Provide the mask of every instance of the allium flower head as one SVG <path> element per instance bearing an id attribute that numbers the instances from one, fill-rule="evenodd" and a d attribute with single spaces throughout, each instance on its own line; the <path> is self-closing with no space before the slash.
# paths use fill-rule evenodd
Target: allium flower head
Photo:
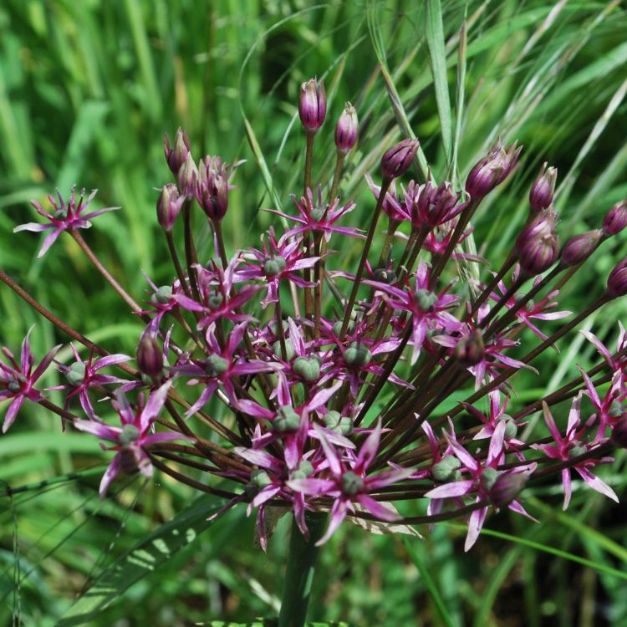
<path id="1" fill-rule="evenodd" d="M 28 223 L 15 227 L 13 232 L 25 231 L 40 232 L 51 231 L 45 238 L 42 246 L 38 254 L 38 258 L 42 258 L 63 231 L 91 228 L 90 220 L 105 213 L 119 209 L 118 207 L 109 207 L 85 213 L 98 191 L 94 190 L 86 197 L 83 189 L 78 196 L 74 187 L 69 198 L 66 202 L 57 190 L 57 196 L 49 195 L 48 199 L 52 207 L 52 211 L 45 210 L 39 202 L 34 200 L 32 204 L 36 211 L 47 220 L 49 224 Z"/>

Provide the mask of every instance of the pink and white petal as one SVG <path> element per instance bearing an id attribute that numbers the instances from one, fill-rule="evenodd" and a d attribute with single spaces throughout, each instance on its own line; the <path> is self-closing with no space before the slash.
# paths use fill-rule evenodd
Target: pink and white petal
<path id="1" fill-rule="evenodd" d="M 236 408 L 246 414 L 255 418 L 258 418 L 270 420 L 274 417 L 275 413 L 253 401 L 246 399 L 241 400 L 237 400 L 234 404 Z"/>
<path id="2" fill-rule="evenodd" d="M 459 497 L 468 494 L 473 491 L 474 480 L 462 480 L 448 483 L 439 486 L 429 491 L 424 496 L 431 499 L 438 498 L 436 499 Z"/>
<path id="3" fill-rule="evenodd" d="M 329 464 L 329 467 L 334 475 L 339 476 L 342 474 L 342 466 L 335 450 L 326 437 L 326 435 L 322 428 L 318 425 L 314 423 L 313 429 L 317 434 L 325 455 L 325 457 Z"/>
<path id="4" fill-rule="evenodd" d="M 392 522 L 400 519 L 400 515 L 389 507 L 377 501 L 371 497 L 365 494 L 359 494 L 356 499 L 367 511 L 377 518 L 381 520 Z"/>
<path id="5" fill-rule="evenodd" d="M 572 484 L 570 470 L 569 468 L 563 468 L 561 474 L 564 493 L 563 511 L 566 511 L 569 505 L 571 499 L 572 489 Z"/>
<path id="6" fill-rule="evenodd" d="M 96 435 L 97 437 L 115 442 L 117 442 L 121 431 L 120 427 L 113 427 L 97 421 L 91 420 L 76 420 L 72 423 L 78 430 Z"/>
<path id="7" fill-rule="evenodd" d="M 173 381 L 168 381 L 149 395 L 148 400 L 140 415 L 140 426 L 142 432 L 146 430 L 154 419 L 156 418 L 163 407 Z"/>
<path id="8" fill-rule="evenodd" d="M 356 472 L 361 472 L 366 471 L 376 456 L 379 446 L 382 428 L 381 419 L 379 419 L 375 427 L 362 445 L 359 451 L 356 462 L 355 467 Z"/>
<path id="9" fill-rule="evenodd" d="M 566 439 L 569 440 L 575 435 L 575 432 L 580 422 L 581 412 L 580 410 L 581 400 L 583 392 L 580 391 L 576 397 L 573 400 L 571 407 L 569 411 L 566 434 Z"/>
<path id="10" fill-rule="evenodd" d="M 492 435 L 490 442 L 487 460 L 487 465 L 489 466 L 498 461 L 503 452 L 505 431 L 507 425 L 504 420 L 500 420 L 496 426 Z"/>
<path id="11" fill-rule="evenodd" d="M 281 488 L 280 486 L 268 486 L 263 489 L 253 498 L 252 503 L 253 507 L 258 507 L 262 505 L 273 498 L 277 494 L 280 492 Z"/>
<path id="12" fill-rule="evenodd" d="M 141 447 L 149 447 L 153 445 L 168 441 L 177 440 L 182 440 L 193 441 L 193 438 L 180 433 L 172 432 L 161 432 L 152 434 L 142 438 L 141 443 Z"/>
<path id="13" fill-rule="evenodd" d="M 131 357 L 123 354 L 113 354 L 97 359 L 93 364 L 93 370 L 99 370 L 106 367 L 126 362 L 131 360 Z"/>
<path id="14" fill-rule="evenodd" d="M 305 406 L 308 411 L 314 411 L 325 405 L 327 402 L 335 393 L 341 386 L 343 382 L 339 381 L 330 387 L 319 390 Z"/>
<path id="15" fill-rule="evenodd" d="M 14 228 L 13 231 L 15 233 L 23 231 L 38 232 L 42 232 L 54 228 L 53 224 L 42 224 L 32 222 L 34 223 L 28 223 L 20 225 Z"/>
<path id="16" fill-rule="evenodd" d="M 515 512 L 528 518 L 534 522 L 539 523 L 538 519 L 529 514 L 526 510 L 518 500 L 513 500 L 508 506 L 509 509 Z"/>
<path id="17" fill-rule="evenodd" d="M 488 507 L 482 507 L 473 511 L 469 519 L 467 536 L 465 541 L 464 550 L 466 552 L 470 550 L 477 540 L 486 518 L 488 511 Z"/>
<path id="18" fill-rule="evenodd" d="M 61 233 L 63 229 L 58 228 L 53 231 L 44 238 L 43 244 L 37 255 L 37 259 L 43 257 L 54 243 Z"/>
<path id="19" fill-rule="evenodd" d="M 24 396 L 19 395 L 12 401 L 5 415 L 2 428 L 2 432 L 5 434 L 14 422 L 19 411 L 22 405 L 24 400 Z"/>
<path id="20" fill-rule="evenodd" d="M 330 515 L 330 522 L 326 532 L 320 540 L 316 542 L 316 546 L 320 546 L 327 542 L 332 536 L 341 524 L 346 516 L 347 506 L 348 508 L 348 502 L 342 499 L 338 499 L 333 504 Z"/>
<path id="21" fill-rule="evenodd" d="M 265 451 L 241 447 L 236 447 L 232 450 L 239 456 L 253 464 L 263 468 L 277 472 L 281 470 L 282 464 L 278 459 Z"/>
<path id="22" fill-rule="evenodd" d="M 589 472 L 586 468 L 575 466 L 576 471 L 590 487 L 618 503 L 619 500 L 614 490 L 598 477 Z"/>
<path id="23" fill-rule="evenodd" d="M 304 479 L 295 479 L 287 481 L 286 485 L 295 492 L 310 496 L 320 496 L 326 494 L 335 489 L 336 485 L 334 481 L 325 479 L 306 478 Z"/>
<path id="24" fill-rule="evenodd" d="M 113 481 L 121 472 L 121 455 L 118 453 L 107 468 L 101 480 L 99 487 L 99 497 L 104 497 L 110 485 Z"/>

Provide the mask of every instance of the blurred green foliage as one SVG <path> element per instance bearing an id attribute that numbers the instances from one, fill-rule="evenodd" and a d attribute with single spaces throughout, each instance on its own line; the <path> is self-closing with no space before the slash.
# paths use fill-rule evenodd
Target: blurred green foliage
<path id="1" fill-rule="evenodd" d="M 494 265 L 506 256 L 526 213 L 526 189 L 544 159 L 559 167 L 561 181 L 558 200 L 562 237 L 598 225 L 605 211 L 627 192 L 626 104 L 627 16 L 621 2 L 509 0 L 441 1 L 444 47 L 428 25 L 426 5 L 436 11 L 440 2 L 369 1 L 310 3 L 300 0 L 108 0 L 4 0 L 0 12 L 0 265 L 64 320 L 112 350 L 132 351 L 141 327 L 68 239 L 62 238 L 44 260 L 35 260 L 38 237 L 11 233 L 15 225 L 32 219 L 31 198 L 42 199 L 57 187 L 65 195 L 72 185 L 99 189 L 98 204 L 123 208 L 106 216 L 85 236 L 104 262 L 139 300 L 147 287 L 142 270 L 158 282 L 171 280 L 166 248 L 154 216 L 155 190 L 168 180 L 160 137 L 182 126 L 189 132 L 196 155 L 220 153 L 228 161 L 247 160 L 239 169 L 224 232 L 231 249 L 253 244 L 272 216 L 261 209 L 288 204 L 302 183 L 303 139 L 295 112 L 299 83 L 312 75 L 324 76 L 330 99 L 330 121 L 316 148 L 315 177 L 324 184 L 333 172 L 332 123 L 347 99 L 357 105 L 361 139 L 348 164 L 341 191 L 360 202 L 350 220 L 362 224 L 373 203 L 361 180 L 395 138 L 413 130 L 438 181 L 451 174 L 458 183 L 495 138 L 518 139 L 527 147 L 516 178 L 484 207 L 476 220 L 475 242 Z M 569 514 L 557 514 L 559 491 L 549 487 L 536 489 L 529 510 L 543 521 L 536 526 L 504 513 L 490 519 L 487 526 L 514 536 L 484 537 L 469 556 L 462 554 L 463 528 L 453 525 L 422 530 L 426 538 L 371 535 L 347 524 L 323 551 L 311 613 L 313 619 L 363 625 L 617 625 L 627 620 L 625 581 L 614 572 L 627 566 L 625 510 L 588 491 L 577 490 Z M 88 581 L 179 512 L 185 512 L 196 496 L 187 488 L 159 478 L 148 486 L 135 481 L 102 503 L 93 489 L 105 458 L 87 436 L 60 433 L 59 422 L 28 406 L 0 445 L 0 624 L 54 625 Z M 126 591 L 88 625 L 184 625 L 217 619 L 245 621 L 276 614 L 285 553 L 286 520 L 281 520 L 266 556 L 254 545 L 252 524 L 239 509 L 228 514 Z M 0 289 L 1 341 L 14 349 L 31 324 L 36 354 L 63 338 L 6 289 Z M 520 388 L 531 394 L 556 389 L 577 363 L 588 367 L 596 354 L 578 338 L 539 364 L 549 378 L 519 375 Z M 609 268 L 625 251 L 625 239 L 605 247 L 566 287 L 564 304 L 574 312 L 601 290 Z M 599 336 L 614 341 L 616 319 L 626 314 L 624 302 L 589 322 Z M 607 479 L 620 494 L 625 484 L 624 457 L 618 457 Z M 468 41 L 465 53 L 459 54 L 459 29 L 465 21 Z M 355 262 L 356 251 L 342 250 L 347 265 Z M 8 497 L 2 486 L 28 486 Z M 58 483 L 39 487 L 36 482 L 54 477 Z M 405 511 L 418 512 L 421 506 L 407 503 Z"/>

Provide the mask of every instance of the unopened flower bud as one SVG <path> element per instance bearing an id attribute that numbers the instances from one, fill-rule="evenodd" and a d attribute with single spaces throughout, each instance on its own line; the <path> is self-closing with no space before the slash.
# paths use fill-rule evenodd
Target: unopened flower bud
<path id="1" fill-rule="evenodd" d="M 559 253 L 559 244 L 555 224 L 556 215 L 553 211 L 547 210 L 539 214 L 521 233 L 516 242 L 517 250 L 521 267 L 528 274 L 533 276 L 542 273 L 554 263 Z"/>
<path id="2" fill-rule="evenodd" d="M 362 367 L 368 365 L 372 358 L 372 353 L 364 343 L 353 342 L 344 354 L 344 359 L 347 364 Z"/>
<path id="3" fill-rule="evenodd" d="M 167 135 L 164 136 L 164 151 L 167 162 L 170 169 L 175 176 L 177 176 L 180 169 L 190 153 L 190 143 L 187 135 L 180 127 L 176 133 L 173 149 L 170 145 L 169 139 Z"/>
<path id="4" fill-rule="evenodd" d="M 154 336 L 149 333 L 144 333 L 141 338 L 138 346 L 136 358 L 139 370 L 144 374 L 150 377 L 154 377 L 160 374 L 163 368 L 163 354 Z"/>
<path id="5" fill-rule="evenodd" d="M 499 474 L 489 490 L 489 499 L 497 508 L 505 506 L 513 501 L 523 488 L 527 480 L 527 473 L 517 472 L 503 472 Z"/>
<path id="6" fill-rule="evenodd" d="M 447 455 L 438 462 L 433 465 L 431 472 L 434 479 L 439 482 L 445 482 L 450 480 L 454 476 L 455 472 L 459 469 L 461 464 L 458 458 L 452 455 Z"/>
<path id="7" fill-rule="evenodd" d="M 188 154 L 186 159 L 183 163 L 178 171 L 177 180 L 179 192 L 183 195 L 188 197 L 192 197 L 195 195 L 198 178 L 198 169 L 190 153 Z"/>
<path id="8" fill-rule="evenodd" d="M 293 368 L 294 372 L 308 382 L 313 382 L 318 380 L 320 376 L 320 361 L 315 357 L 298 357 L 294 362 Z"/>
<path id="9" fill-rule="evenodd" d="M 619 419 L 614 425 L 612 430 L 611 439 L 616 445 L 623 448 L 627 448 L 627 412 L 624 412 Z"/>
<path id="10" fill-rule="evenodd" d="M 306 131 L 310 133 L 315 133 L 322 125 L 325 119 L 327 106 L 325 89 L 322 81 L 319 82 L 315 79 L 311 79 L 301 85 L 299 101 L 299 115 L 303 126 Z"/>
<path id="11" fill-rule="evenodd" d="M 627 259 L 624 259 L 616 265 L 609 275 L 607 282 L 607 290 L 610 296 L 615 297 L 624 296 L 627 292 Z"/>
<path id="12" fill-rule="evenodd" d="M 157 215 L 159 223 L 164 230 L 171 231 L 175 221 L 180 211 L 185 200 L 185 196 L 181 196 L 176 185 L 172 184 L 166 184 L 162 189 L 157 204 Z"/>
<path id="13" fill-rule="evenodd" d="M 228 207 L 229 184 L 230 168 L 222 160 L 219 156 L 206 156 L 199 164 L 198 180 L 195 192 L 196 199 L 208 217 L 214 221 L 220 221 L 226 214 Z"/>
<path id="14" fill-rule="evenodd" d="M 503 182 L 512 171 L 516 164 L 522 148 L 515 145 L 506 148 L 498 144 L 482 159 L 472 168 L 467 178 L 465 187 L 469 195 L 474 199 L 481 199 L 498 185 Z"/>
<path id="15" fill-rule="evenodd" d="M 337 149 L 343 153 L 349 152 L 355 145 L 357 140 L 358 122 L 356 111 L 351 103 L 346 103 L 345 107 L 337 123 L 335 131 L 335 141 Z"/>
<path id="16" fill-rule="evenodd" d="M 300 425 L 300 417 L 296 411 L 290 406 L 286 405 L 287 406 L 282 406 L 278 409 L 277 414 L 272 424 L 274 430 L 281 433 L 296 431 Z"/>
<path id="17" fill-rule="evenodd" d="M 383 156 L 381 160 L 381 165 L 384 178 L 389 179 L 393 179 L 401 176 L 407 171 L 415 157 L 419 147 L 419 140 L 411 139 L 405 139 L 388 150 Z"/>
<path id="18" fill-rule="evenodd" d="M 587 259 L 595 250 L 603 235 L 602 230 L 594 230 L 572 237 L 564 246 L 561 253 L 561 261 L 564 266 L 573 266 L 581 263 Z"/>
<path id="19" fill-rule="evenodd" d="M 345 495 L 352 496 L 357 494 L 363 489 L 364 485 L 363 479 L 351 471 L 348 471 L 343 474 L 342 479 L 342 490 Z"/>
<path id="20" fill-rule="evenodd" d="M 530 188 L 529 201 L 531 208 L 535 213 L 548 208 L 552 204 L 557 175 L 557 169 L 553 167 L 546 167 L 549 165 L 545 162 L 539 175 Z"/>
<path id="21" fill-rule="evenodd" d="M 473 366 L 482 361 L 485 354 L 485 347 L 482 335 L 479 330 L 475 330 L 466 338 L 460 340 L 455 348 L 455 356 L 464 366 Z"/>
<path id="22" fill-rule="evenodd" d="M 627 200 L 622 200 L 614 205 L 605 216 L 602 227 L 605 234 L 609 236 L 615 235 L 621 232 L 627 225 Z"/>

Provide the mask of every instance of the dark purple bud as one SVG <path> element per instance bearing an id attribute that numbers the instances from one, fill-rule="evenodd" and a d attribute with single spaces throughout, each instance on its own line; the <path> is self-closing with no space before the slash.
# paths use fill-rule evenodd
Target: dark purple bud
<path id="1" fill-rule="evenodd" d="M 529 199 L 531 209 L 536 212 L 546 209 L 552 204 L 557 175 L 557 169 L 553 167 L 547 167 L 548 165 L 545 161 L 538 176 L 532 185 L 530 190 Z"/>
<path id="2" fill-rule="evenodd" d="M 573 266 L 581 263 L 587 259 L 594 251 L 597 247 L 603 236 L 602 230 L 594 230 L 572 237 L 564 246 L 561 253 L 561 262 L 566 266 Z"/>
<path id="3" fill-rule="evenodd" d="M 164 151 L 167 162 L 170 169 L 175 176 L 177 176 L 180 169 L 190 153 L 190 143 L 187 135 L 180 127 L 176 133 L 173 149 L 170 145 L 169 139 L 167 135 L 164 136 Z"/>
<path id="4" fill-rule="evenodd" d="M 382 157 L 381 164 L 384 178 L 389 179 L 393 179 L 402 176 L 408 169 L 415 157 L 419 146 L 418 140 L 412 139 L 406 139 L 397 144 L 386 152 Z"/>
<path id="5" fill-rule="evenodd" d="M 544 210 L 523 230 L 517 239 L 516 246 L 521 267 L 529 275 L 536 275 L 542 273 L 554 263 L 559 253 L 559 243 L 556 231 L 556 214 L 551 210 Z"/>
<path id="6" fill-rule="evenodd" d="M 455 348 L 455 357 L 463 364 L 467 366 L 472 366 L 477 364 L 484 358 L 485 352 L 485 347 L 482 335 L 479 330 L 475 330 L 466 338 L 459 341 Z"/>
<path id="7" fill-rule="evenodd" d="M 611 436 L 611 440 L 618 446 L 623 448 L 627 448 L 627 412 L 624 412 L 620 417 L 613 427 Z"/>
<path id="8" fill-rule="evenodd" d="M 615 235 L 621 232 L 627 225 L 627 200 L 622 200 L 614 205 L 605 216 L 602 227 L 605 234 L 609 236 Z"/>
<path id="9" fill-rule="evenodd" d="M 228 207 L 228 202 L 230 167 L 225 164 L 219 156 L 214 157 L 208 156 L 200 163 L 198 183 L 196 190 L 196 197 L 198 202 L 210 219 L 216 221 L 220 221 L 226 214 Z"/>
<path id="10" fill-rule="evenodd" d="M 198 179 L 198 170 L 190 152 L 178 171 L 177 177 L 178 187 L 180 194 L 189 197 L 194 197 Z"/>
<path id="11" fill-rule="evenodd" d="M 349 152 L 356 144 L 358 133 L 358 119 L 355 109 L 350 102 L 347 102 L 343 111 L 337 123 L 335 131 L 335 141 L 337 149 L 343 153 Z"/>
<path id="12" fill-rule="evenodd" d="M 627 292 L 627 257 L 617 264 L 611 272 L 607 281 L 607 292 L 613 297 L 624 296 Z"/>
<path id="13" fill-rule="evenodd" d="M 523 488 L 527 480 L 527 473 L 502 472 L 498 475 L 489 491 L 489 496 L 490 500 L 497 508 L 505 506 L 513 501 Z"/>
<path id="14" fill-rule="evenodd" d="M 303 126 L 306 131 L 310 133 L 315 133 L 322 125 L 325 119 L 327 106 L 325 89 L 322 81 L 319 82 L 315 79 L 311 79 L 301 85 L 299 101 L 299 115 Z"/>
<path id="15" fill-rule="evenodd" d="M 171 231 L 175 221 L 180 211 L 185 200 L 185 196 L 179 195 L 177 186 L 173 184 L 166 184 L 162 189 L 157 204 L 157 215 L 159 223 L 164 230 Z"/>
<path id="16" fill-rule="evenodd" d="M 149 333 L 144 333 L 141 338 L 137 349 L 137 353 L 136 357 L 139 370 L 144 374 L 150 377 L 155 377 L 161 373 L 163 368 L 163 354 L 154 336 Z"/>
<path id="17" fill-rule="evenodd" d="M 473 167 L 468 176 L 466 182 L 466 190 L 473 199 L 481 199 L 498 185 L 503 182 L 512 171 L 516 164 L 522 148 L 514 144 L 507 149 L 498 143 L 490 152 Z"/>

